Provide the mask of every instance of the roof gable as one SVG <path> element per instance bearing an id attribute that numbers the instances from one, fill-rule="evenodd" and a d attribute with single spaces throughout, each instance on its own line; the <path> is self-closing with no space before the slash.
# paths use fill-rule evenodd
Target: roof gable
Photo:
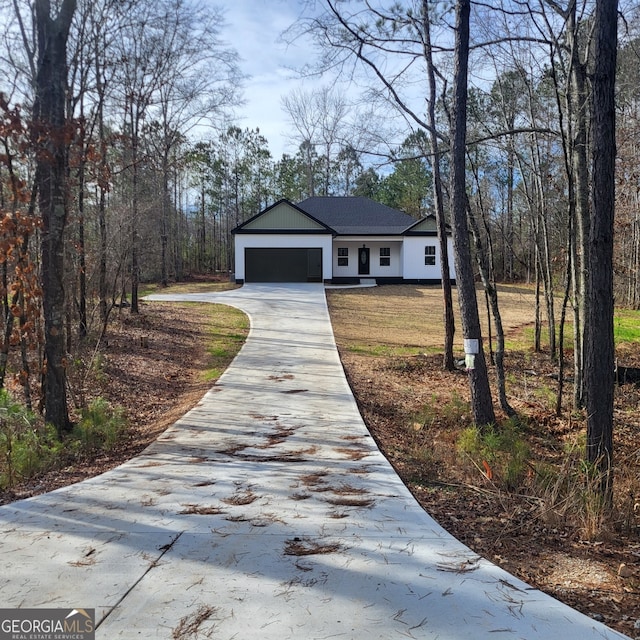
<path id="1" fill-rule="evenodd" d="M 243 232 L 275 232 L 282 231 L 293 232 L 297 231 L 306 232 L 317 232 L 332 233 L 331 229 L 295 205 L 286 200 L 280 200 L 234 229 L 232 233 Z"/>
<path id="2" fill-rule="evenodd" d="M 406 232 L 407 234 L 422 235 L 437 235 L 437 225 L 435 216 L 432 214 L 415 222 Z"/>

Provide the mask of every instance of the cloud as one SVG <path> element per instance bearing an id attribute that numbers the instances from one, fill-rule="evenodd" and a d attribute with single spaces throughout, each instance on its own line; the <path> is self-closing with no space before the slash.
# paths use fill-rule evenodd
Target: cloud
<path id="1" fill-rule="evenodd" d="M 252 129 L 258 128 L 268 141 L 274 158 L 279 159 L 283 152 L 294 153 L 286 136 L 289 126 L 287 116 L 281 109 L 281 98 L 303 82 L 292 69 L 300 65 L 313 56 L 311 46 L 300 42 L 290 46 L 279 40 L 281 34 L 299 18 L 301 9 L 300 0 L 223 0 L 216 3 L 224 9 L 227 25 L 222 35 L 225 40 L 239 52 L 241 72 L 249 76 L 245 83 L 244 97 L 246 104 L 239 108 L 237 113 L 240 126 Z"/>

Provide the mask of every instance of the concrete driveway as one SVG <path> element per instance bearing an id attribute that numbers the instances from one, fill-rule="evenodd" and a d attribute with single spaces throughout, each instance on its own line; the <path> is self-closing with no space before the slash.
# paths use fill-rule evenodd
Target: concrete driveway
<path id="1" fill-rule="evenodd" d="M 45 495 L 0 507 L 0 607 L 71 607 L 96 609 L 97 638 L 202 638 L 250 640 L 439 638 L 449 640 L 495 638 L 584 640 L 625 637 L 532 588 L 483 559 L 448 534 L 419 507 L 375 445 L 361 419 L 337 355 L 322 285 L 250 285 L 226 293 L 173 296 L 172 300 L 223 302 L 247 311 L 251 319 L 251 335 L 235 361 L 202 401 L 139 457 L 102 476 Z"/>

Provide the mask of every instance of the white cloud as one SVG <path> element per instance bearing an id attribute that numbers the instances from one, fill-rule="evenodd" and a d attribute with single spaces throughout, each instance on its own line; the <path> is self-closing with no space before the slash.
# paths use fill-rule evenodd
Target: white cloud
<path id="1" fill-rule="evenodd" d="M 299 42 L 293 45 L 288 45 L 280 40 L 281 34 L 299 18 L 302 8 L 301 0 L 212 0 L 224 9 L 227 25 L 221 36 L 239 53 L 241 72 L 249 76 L 245 83 L 244 96 L 246 104 L 238 109 L 239 126 L 253 129 L 258 128 L 268 141 L 274 158 L 279 159 L 283 152 L 295 153 L 286 136 L 289 126 L 286 115 L 281 108 L 281 98 L 303 83 L 293 70 L 312 57 L 311 47 Z"/>

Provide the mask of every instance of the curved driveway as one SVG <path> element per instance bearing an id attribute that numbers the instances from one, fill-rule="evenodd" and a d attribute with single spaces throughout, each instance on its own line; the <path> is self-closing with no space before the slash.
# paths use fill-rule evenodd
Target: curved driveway
<path id="1" fill-rule="evenodd" d="M 322 285 L 253 285 L 225 293 L 174 296 L 169 299 L 228 303 L 249 313 L 252 332 L 237 358 L 202 401 L 137 458 L 104 475 L 60 490 L 0 508 L 0 546 L 3 570 L 0 582 L 0 607 L 70 607 L 96 608 L 97 638 L 212 638 L 216 640 L 438 638 L 448 640 L 487 638 L 587 640 L 625 637 L 539 592 L 486 561 L 455 540 L 421 509 L 378 450 L 363 423 L 338 360 Z"/>

